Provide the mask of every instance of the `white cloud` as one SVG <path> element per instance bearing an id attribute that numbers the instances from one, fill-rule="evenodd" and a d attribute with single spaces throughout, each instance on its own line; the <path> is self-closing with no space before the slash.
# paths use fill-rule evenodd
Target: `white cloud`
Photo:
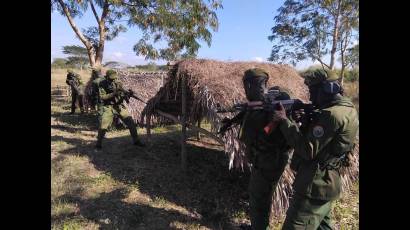
<path id="1" fill-rule="evenodd" d="M 253 60 L 257 62 L 263 62 L 264 60 L 264 58 L 260 57 L 254 57 Z"/>
<path id="2" fill-rule="evenodd" d="M 121 58 L 123 55 L 123 53 L 119 52 L 114 52 L 113 55 L 114 56 L 118 58 Z"/>

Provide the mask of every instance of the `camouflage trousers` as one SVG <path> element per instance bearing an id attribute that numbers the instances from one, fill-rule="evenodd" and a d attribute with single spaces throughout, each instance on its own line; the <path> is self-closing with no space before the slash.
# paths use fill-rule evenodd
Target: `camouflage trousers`
<path id="1" fill-rule="evenodd" d="M 97 145 L 101 145 L 103 139 L 107 130 L 113 122 L 114 116 L 118 116 L 125 125 L 126 125 L 130 132 L 133 142 L 135 143 L 139 141 L 135 122 L 129 114 L 125 106 L 121 104 L 122 105 L 109 105 L 99 106 L 98 110 L 99 116 L 99 130 L 97 138 Z"/>
<path id="2" fill-rule="evenodd" d="M 315 200 L 305 197 L 301 195 L 295 194 L 293 198 L 291 199 L 289 208 L 287 212 L 285 221 L 282 228 L 284 230 L 332 230 L 331 224 L 330 213 L 331 209 L 332 201 Z"/>
<path id="3" fill-rule="evenodd" d="M 78 100 L 79 107 L 82 114 L 84 112 L 83 99 L 83 95 L 79 94 L 76 92 L 72 92 L 71 105 L 71 113 L 74 113 L 76 108 L 76 103 Z"/>

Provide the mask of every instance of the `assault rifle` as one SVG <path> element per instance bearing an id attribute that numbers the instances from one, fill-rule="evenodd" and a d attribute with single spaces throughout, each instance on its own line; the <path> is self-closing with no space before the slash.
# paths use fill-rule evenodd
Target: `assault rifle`
<path id="1" fill-rule="evenodd" d="M 147 103 L 140 98 L 136 96 L 134 92 L 130 89 L 127 90 L 121 89 L 120 92 L 121 95 L 128 105 L 129 101 L 130 100 L 128 99 L 133 98 L 142 102 L 146 104 Z"/>
<path id="2" fill-rule="evenodd" d="M 234 124 L 238 124 L 242 119 L 244 114 L 248 111 L 252 111 L 261 110 L 273 113 L 277 110 L 279 103 L 282 104 L 288 116 L 292 116 L 297 122 L 305 122 L 310 120 L 315 108 L 312 104 L 307 104 L 298 99 L 278 100 L 274 99 L 278 96 L 279 92 L 278 90 L 270 90 L 265 96 L 266 100 L 262 101 L 252 101 L 244 103 L 238 103 L 229 108 L 221 108 L 218 103 L 216 113 L 226 113 L 239 112 L 236 116 L 231 119 L 225 117 L 222 121 L 223 124 L 221 128 L 219 129 L 218 134 L 223 134 Z M 299 118 L 296 118 L 294 111 L 302 110 L 302 108 L 305 115 Z"/>

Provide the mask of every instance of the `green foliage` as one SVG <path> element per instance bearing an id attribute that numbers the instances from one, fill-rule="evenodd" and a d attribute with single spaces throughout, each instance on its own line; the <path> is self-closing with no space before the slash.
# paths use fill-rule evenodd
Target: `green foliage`
<path id="1" fill-rule="evenodd" d="M 75 0 L 51 0 L 51 9 L 56 10 L 63 15 L 65 15 L 61 2 L 66 6 L 72 17 L 80 17 L 90 8 L 94 12 L 93 7 L 98 8 L 102 11 L 101 15 L 94 15 L 99 23 L 104 15 L 104 41 L 100 41 L 101 37 L 101 32 L 98 26 L 92 26 L 81 30 L 84 36 L 91 44 L 95 51 L 100 52 L 105 40 L 109 41 L 115 38 L 122 32 L 126 31 L 128 27 L 134 26 L 140 29 L 142 33 L 142 37 L 134 46 L 134 50 L 137 55 L 142 55 L 152 60 L 161 58 L 167 60 L 175 60 L 179 55 L 184 56 L 195 56 L 200 46 L 199 41 L 205 41 L 210 47 L 212 35 L 210 30 L 216 31 L 218 27 L 218 21 L 215 10 L 222 8 L 220 0 L 130 0 L 126 1 L 110 0 L 79 1 Z M 156 48 L 154 45 L 161 41 L 165 41 L 168 46 L 161 48 Z"/>
<path id="2" fill-rule="evenodd" d="M 350 82 L 354 82 L 359 81 L 359 69 L 357 68 L 354 69 L 346 70 L 344 74 L 344 77 L 345 81 Z"/>
<path id="3" fill-rule="evenodd" d="M 348 66 L 349 65 L 353 68 L 359 68 L 359 44 L 358 44 L 353 47 L 347 50 L 346 58 L 346 62 Z"/>
<path id="4" fill-rule="evenodd" d="M 86 48 L 76 45 L 71 45 L 69 46 L 63 46 L 63 53 L 66 54 L 70 55 L 67 59 L 67 60 L 66 64 L 69 66 L 78 66 L 81 68 L 88 63 L 89 59 L 88 58 L 88 54 Z"/>
<path id="5" fill-rule="evenodd" d="M 67 68 L 67 62 L 68 60 L 64 58 L 54 58 L 52 64 L 51 62 L 51 67 L 54 68 Z"/>
<path id="6" fill-rule="evenodd" d="M 339 48 L 332 54 L 331 49 L 333 45 L 338 46 L 339 42 L 346 40 L 346 36 L 350 37 L 353 31 L 358 31 L 358 21 L 359 11 L 358 0 L 333 0 L 321 1 L 299 0 L 286 0 L 283 5 L 278 10 L 278 14 L 274 19 L 275 24 L 272 28 L 272 35 L 267 38 L 274 42 L 269 60 L 281 62 L 289 62 L 295 66 L 297 62 L 307 59 L 316 60 L 333 69 L 333 65 L 324 63 L 323 56 L 330 54 L 334 55 L 342 50 Z M 339 36 L 332 37 L 337 29 Z"/>

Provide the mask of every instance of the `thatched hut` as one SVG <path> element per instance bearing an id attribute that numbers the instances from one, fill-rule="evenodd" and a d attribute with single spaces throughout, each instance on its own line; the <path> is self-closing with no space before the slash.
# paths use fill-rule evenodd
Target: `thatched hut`
<path id="1" fill-rule="evenodd" d="M 236 103 L 246 100 L 245 94 L 242 83 L 242 77 L 245 70 L 254 67 L 260 67 L 266 69 L 270 75 L 269 82 L 269 86 L 277 85 L 286 89 L 290 92 L 291 96 L 306 101 L 308 98 L 308 91 L 302 79 L 294 69 L 288 66 L 253 62 L 222 62 L 210 60 L 196 59 L 191 59 L 176 63 L 170 71 L 168 80 L 165 84 L 149 102 L 142 112 L 142 123 L 148 122 L 145 119 L 151 116 L 156 117 L 159 123 L 169 120 L 160 116 L 157 112 L 158 110 L 166 112 L 177 117 L 182 115 L 181 112 L 182 99 L 181 94 L 181 79 L 185 78 L 187 89 L 186 96 L 187 118 L 187 122 L 191 124 L 195 124 L 204 119 L 210 121 L 213 132 L 220 127 L 220 121 L 229 114 L 216 114 L 217 104 L 223 107 L 228 107 Z M 243 150 L 237 137 L 238 129 L 234 128 L 226 133 L 223 137 L 218 137 L 224 141 L 225 150 L 230 156 L 230 167 L 243 168 L 244 164 Z"/>
<path id="2" fill-rule="evenodd" d="M 238 138 L 238 127 L 231 129 L 222 136 L 217 136 L 213 133 L 220 128 L 221 121 L 227 114 L 216 114 L 217 104 L 223 107 L 228 107 L 238 102 L 246 100 L 242 82 L 243 73 L 250 68 L 259 67 L 265 69 L 270 75 L 268 86 L 277 85 L 287 90 L 292 98 L 297 98 L 306 102 L 308 98 L 308 90 L 302 79 L 294 69 L 289 66 L 254 62 L 224 62 L 200 59 L 190 59 L 174 63 L 168 74 L 168 80 L 155 96 L 150 99 L 141 114 L 141 123 L 149 123 L 148 127 L 152 124 L 160 125 L 168 122 L 170 118 L 182 124 L 182 135 L 184 140 L 185 125 L 198 130 L 195 125 L 204 119 L 211 123 L 211 133 L 207 133 L 212 137 L 224 145 L 224 149 L 230 158 L 229 168 L 243 168 L 247 166 L 242 144 Z M 289 196 L 292 191 L 291 185 L 294 178 L 293 172 L 287 167 L 274 194 L 273 210 L 275 214 L 282 215 L 288 206 Z M 344 176 L 344 184 L 349 185 L 352 179 L 357 178 L 358 168 L 356 165 Z M 184 143 L 182 143 L 181 153 L 184 153 Z M 356 156 L 356 164 L 358 163 Z"/>

